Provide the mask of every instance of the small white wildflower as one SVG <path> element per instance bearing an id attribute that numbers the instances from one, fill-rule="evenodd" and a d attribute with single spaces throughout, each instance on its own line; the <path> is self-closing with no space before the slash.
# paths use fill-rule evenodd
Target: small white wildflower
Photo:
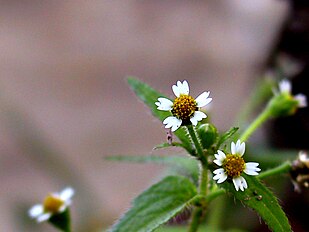
<path id="1" fill-rule="evenodd" d="M 258 172 L 262 169 L 258 168 L 259 163 L 254 162 L 250 162 L 246 163 L 242 157 L 245 152 L 245 143 L 238 140 L 236 144 L 233 141 L 231 144 L 231 154 L 226 154 L 220 150 L 217 151 L 217 154 L 215 154 L 215 158 L 216 158 L 213 162 L 222 168 L 217 169 L 212 172 L 216 175 L 212 178 L 218 182 L 216 183 L 221 183 L 225 181 L 228 177 L 232 179 L 236 191 L 240 190 L 243 191 L 248 187 L 247 183 L 245 179 L 242 175 L 243 172 L 248 175 L 258 175 Z"/>
<path id="2" fill-rule="evenodd" d="M 46 196 L 46 197 L 43 202 L 43 204 L 37 204 L 30 208 L 31 209 L 27 212 L 31 218 L 35 218 L 39 223 L 50 219 L 52 215 L 61 213 L 65 211 L 67 207 L 71 204 L 72 200 L 70 199 L 73 197 L 74 193 L 74 189 L 70 187 L 67 187 L 60 192 L 52 193 Z"/>
<path id="3" fill-rule="evenodd" d="M 305 95 L 303 94 L 298 94 L 294 96 L 293 96 L 291 92 L 292 90 L 292 86 L 290 81 L 286 79 L 285 79 L 279 82 L 279 89 L 280 93 L 289 95 L 290 97 L 298 102 L 298 108 L 302 108 L 307 106 L 307 99 Z"/>
<path id="4" fill-rule="evenodd" d="M 178 81 L 177 80 L 177 84 L 172 86 L 172 89 L 176 97 L 173 101 L 162 97 L 158 98 L 158 102 L 155 103 L 158 110 L 171 111 L 172 116 L 166 117 L 162 124 L 165 124 L 165 128 L 169 128 L 173 131 L 177 130 L 181 125 L 187 125 L 191 124 L 196 126 L 198 122 L 207 117 L 207 115 L 199 110 L 199 108 L 205 106 L 211 102 L 213 98 L 209 98 L 210 92 L 204 92 L 195 99 L 189 95 L 189 86 L 186 80 L 182 82 Z"/>

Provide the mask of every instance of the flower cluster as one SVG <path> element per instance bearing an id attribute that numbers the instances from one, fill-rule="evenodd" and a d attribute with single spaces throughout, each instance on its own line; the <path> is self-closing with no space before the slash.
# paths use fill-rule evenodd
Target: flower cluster
<path id="1" fill-rule="evenodd" d="M 199 110 L 199 108 L 205 106 L 211 102 L 212 98 L 209 97 L 210 93 L 209 91 L 201 93 L 196 99 L 189 95 L 189 85 L 186 80 L 182 82 L 178 80 L 176 84 L 171 87 L 176 97 L 173 102 L 166 98 L 160 97 L 157 102 L 155 102 L 158 110 L 170 111 L 172 115 L 164 119 L 163 123 L 166 128 L 171 128 L 171 131 L 175 131 L 181 126 L 191 125 L 196 126 L 198 122 L 207 117 L 205 113 Z M 217 183 L 221 183 L 228 179 L 231 179 L 237 191 L 239 190 L 244 191 L 248 186 L 246 181 L 242 174 L 244 173 L 248 175 L 258 175 L 258 172 L 262 169 L 258 168 L 259 163 L 251 162 L 245 163 L 243 157 L 245 150 L 245 143 L 239 140 L 235 143 L 231 142 L 231 153 L 226 154 L 220 150 L 216 152 L 214 163 L 221 167 L 212 172 L 215 174 L 213 178 Z M 280 86 L 280 91 L 283 92 L 288 91 L 289 86 L 284 81 Z M 299 102 L 299 105 L 304 105 L 305 103 L 301 96 L 295 96 Z M 211 143 L 206 146 L 211 146 Z"/>

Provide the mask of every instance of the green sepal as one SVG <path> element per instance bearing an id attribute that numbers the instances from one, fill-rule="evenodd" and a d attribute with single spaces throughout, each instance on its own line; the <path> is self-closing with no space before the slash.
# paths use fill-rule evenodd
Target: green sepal
<path id="1" fill-rule="evenodd" d="M 235 198 L 242 202 L 243 204 L 256 211 L 261 217 L 272 231 L 279 232 L 285 232 L 292 231 L 287 217 L 278 202 L 277 199 L 269 189 L 265 186 L 255 177 L 246 175 L 245 178 L 249 187 L 243 191 L 236 191 L 234 186 L 232 182 L 226 181 L 218 186 L 221 186 L 229 192 L 233 194 Z"/>
<path id="2" fill-rule="evenodd" d="M 197 193 L 196 188 L 191 181 L 184 177 L 180 176 L 169 176 L 152 186 L 140 195 L 133 201 L 132 206 L 127 213 L 122 216 L 119 221 L 108 230 L 110 232 L 126 232 L 130 231 L 139 232 L 151 232 L 183 210 L 188 207 L 190 201 Z"/>
<path id="3" fill-rule="evenodd" d="M 148 85 L 132 77 L 128 77 L 128 83 L 139 99 L 143 101 L 150 109 L 153 115 L 159 119 L 159 120 L 163 121 L 166 117 L 171 116 L 170 112 L 158 110 L 156 104 L 155 106 L 155 102 L 157 102 L 159 97 L 163 97 L 168 98 L 164 96 L 164 95 L 152 88 Z M 179 139 L 182 143 L 184 148 L 191 154 L 195 154 L 192 147 L 191 142 L 184 127 L 180 127 L 182 128 L 177 129 L 174 133 Z"/>
<path id="4" fill-rule="evenodd" d="M 47 221 L 50 223 L 55 227 L 59 229 L 61 231 L 66 232 L 70 232 L 71 230 L 71 225 L 70 212 L 68 207 L 64 212 L 57 214 L 53 214 L 49 220 Z"/>

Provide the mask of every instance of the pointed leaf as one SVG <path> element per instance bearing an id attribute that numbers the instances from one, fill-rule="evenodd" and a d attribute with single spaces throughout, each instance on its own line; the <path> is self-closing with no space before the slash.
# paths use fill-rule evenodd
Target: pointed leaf
<path id="1" fill-rule="evenodd" d="M 196 188 L 187 178 L 179 176 L 169 176 L 154 185 L 137 197 L 133 202 L 132 207 L 108 232 L 125 232 L 132 231 L 137 232 L 152 231 L 166 222 L 188 206 L 188 202 L 196 195 Z"/>
<path id="2" fill-rule="evenodd" d="M 173 142 L 171 143 L 162 143 L 158 145 L 155 146 L 154 149 L 158 149 L 170 147 L 180 147 L 185 148 L 182 143 Z"/>
<path id="3" fill-rule="evenodd" d="M 158 92 L 157 91 L 146 84 L 132 77 L 128 77 L 128 83 L 132 89 L 139 98 L 141 100 L 149 107 L 153 115 L 162 121 L 167 117 L 171 115 L 171 113 L 166 111 L 157 110 L 157 106 L 155 104 L 157 101 L 159 97 L 166 97 L 162 94 Z M 192 146 L 187 134 L 186 130 L 182 127 L 178 129 L 173 133 L 179 138 L 179 139 L 182 143 L 184 148 L 190 153 L 192 154 L 193 152 Z"/>
<path id="4" fill-rule="evenodd" d="M 231 128 L 220 137 L 218 142 L 217 145 L 217 149 L 219 149 L 220 145 L 225 142 L 225 141 L 231 137 L 236 133 L 239 128 L 237 127 L 233 127 Z"/>
<path id="5" fill-rule="evenodd" d="M 256 177 L 252 176 L 245 176 L 249 188 L 244 191 L 236 191 L 234 187 L 233 183 L 226 182 L 220 185 L 230 192 L 234 195 L 236 199 L 240 200 L 242 203 L 256 211 L 262 218 L 272 231 L 281 232 L 286 232 L 291 231 L 291 227 L 287 218 L 284 212 L 280 206 L 276 198 L 271 191 L 260 182 Z"/>

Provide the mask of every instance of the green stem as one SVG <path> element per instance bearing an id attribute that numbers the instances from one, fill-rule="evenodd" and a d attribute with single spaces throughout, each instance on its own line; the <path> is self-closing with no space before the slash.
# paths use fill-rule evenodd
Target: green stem
<path id="1" fill-rule="evenodd" d="M 204 157 L 204 154 L 203 149 L 200 143 L 200 142 L 197 137 L 196 134 L 195 130 L 192 125 L 188 125 L 187 127 L 188 131 L 193 143 L 194 143 L 199 159 L 200 158 Z"/>
<path id="2" fill-rule="evenodd" d="M 199 159 L 201 163 L 200 168 L 200 175 L 199 190 L 199 194 L 206 196 L 207 194 L 208 175 L 208 164 L 207 159 L 205 156 L 203 149 L 199 140 L 197 137 L 195 130 L 192 125 L 189 125 L 187 126 L 189 134 L 195 146 L 197 153 Z"/>
<path id="3" fill-rule="evenodd" d="M 286 173 L 288 173 L 291 169 L 292 168 L 291 163 L 290 161 L 287 161 L 282 164 L 274 168 L 268 170 L 261 173 L 257 176 L 259 179 L 263 179 L 267 177 L 276 175 Z"/>
<path id="4" fill-rule="evenodd" d="M 259 115 L 249 126 L 243 133 L 240 137 L 240 140 L 243 142 L 245 142 L 257 128 L 261 126 L 271 115 L 270 111 L 268 107 L 266 107 Z"/>
<path id="5" fill-rule="evenodd" d="M 193 211 L 191 218 L 190 226 L 188 230 L 188 232 L 195 232 L 197 231 L 201 221 L 201 219 L 203 215 L 203 208 L 198 206 L 196 206 Z"/>
<path id="6" fill-rule="evenodd" d="M 207 196 L 208 188 L 207 189 L 208 183 L 208 163 L 199 140 L 198 139 L 195 131 L 192 125 L 187 125 L 188 131 L 193 143 L 194 143 L 197 154 L 200 161 L 200 173 L 199 190 L 199 194 L 203 196 Z M 192 213 L 190 226 L 188 231 L 191 232 L 196 232 L 205 214 L 207 204 L 203 201 L 200 205 L 196 206 L 195 207 Z"/>
<path id="7" fill-rule="evenodd" d="M 212 200 L 225 193 L 226 191 L 223 189 L 218 189 L 214 191 L 213 191 L 210 193 L 209 193 L 205 199 L 207 202 L 211 202 Z"/>
<path id="8" fill-rule="evenodd" d="M 206 165 L 202 163 L 200 169 L 201 169 L 200 172 L 200 177 L 199 190 L 199 194 L 206 196 L 207 194 L 208 177 L 208 172 L 207 163 Z"/>
<path id="9" fill-rule="evenodd" d="M 225 190 L 223 189 L 218 189 L 214 191 L 213 191 L 206 196 L 205 196 L 201 199 L 197 200 L 202 203 L 202 204 L 195 207 L 193 211 L 190 226 L 188 232 L 195 232 L 197 231 L 201 221 L 202 221 L 203 217 L 205 214 L 204 209 L 205 211 L 205 205 L 206 207 L 207 203 L 211 201 L 225 193 Z"/>

